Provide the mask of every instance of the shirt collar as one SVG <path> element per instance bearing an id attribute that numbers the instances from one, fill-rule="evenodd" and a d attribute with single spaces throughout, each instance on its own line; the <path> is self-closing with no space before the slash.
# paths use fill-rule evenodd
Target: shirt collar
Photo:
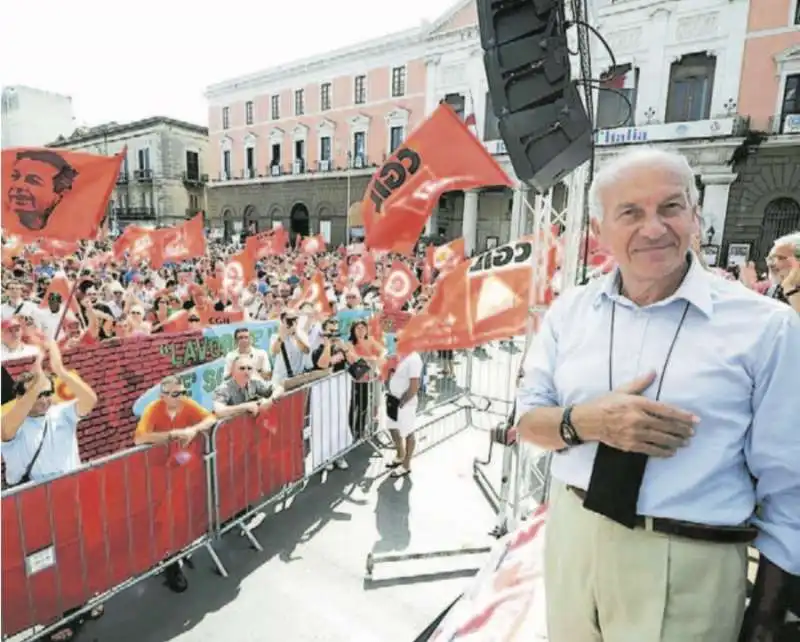
<path id="1" fill-rule="evenodd" d="M 690 251 L 689 255 L 690 267 L 681 284 L 675 293 L 663 300 L 645 307 L 659 307 L 667 305 L 676 300 L 687 301 L 707 317 L 710 317 L 713 311 L 713 304 L 710 280 L 712 276 L 700 263 L 696 256 Z M 613 272 L 605 276 L 594 303 L 597 307 L 605 298 L 617 302 L 630 302 L 618 292 L 621 275 L 618 266 Z"/>

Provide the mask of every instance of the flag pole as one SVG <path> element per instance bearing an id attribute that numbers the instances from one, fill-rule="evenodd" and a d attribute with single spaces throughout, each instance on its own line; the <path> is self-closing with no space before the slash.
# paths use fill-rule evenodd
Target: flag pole
<path id="1" fill-rule="evenodd" d="M 346 229 L 345 248 L 350 244 L 350 227 L 349 216 L 351 204 L 351 174 L 352 162 L 351 151 L 347 150 L 347 164 L 346 187 L 346 199 L 345 218 L 346 218 L 345 225 Z"/>
<path id="2" fill-rule="evenodd" d="M 81 258 L 81 261 L 79 265 L 77 278 L 70 288 L 69 296 L 64 304 L 64 308 L 60 316 L 58 324 L 53 338 L 53 342 L 57 342 L 59 334 L 63 326 L 67 311 L 68 311 L 71 303 L 75 297 L 76 290 L 80 281 L 83 270 L 88 258 L 89 251 L 88 247 Z M 79 322 L 83 323 L 79 316 Z"/>

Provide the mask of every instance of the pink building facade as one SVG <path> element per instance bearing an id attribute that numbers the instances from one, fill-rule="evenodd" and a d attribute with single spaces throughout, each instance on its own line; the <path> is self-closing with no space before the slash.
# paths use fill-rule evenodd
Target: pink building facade
<path id="1" fill-rule="evenodd" d="M 227 236 L 270 228 L 279 222 L 299 234 L 321 233 L 331 242 L 340 244 L 351 230 L 358 235 L 360 221 L 347 221 L 349 206 L 362 197 L 370 176 L 425 116 L 426 67 L 423 58 L 424 44 L 417 29 L 245 77 L 240 77 L 209 87 L 206 93 L 209 103 L 210 169 L 209 214 L 220 217 Z"/>
<path id="2" fill-rule="evenodd" d="M 729 243 L 746 247 L 749 258 L 759 261 L 765 258 L 776 238 L 800 229 L 800 2 L 796 0 L 751 0 L 750 4 L 738 102 L 738 112 L 749 119 L 750 134 L 733 159 L 738 178 L 731 188 L 725 236 Z"/>

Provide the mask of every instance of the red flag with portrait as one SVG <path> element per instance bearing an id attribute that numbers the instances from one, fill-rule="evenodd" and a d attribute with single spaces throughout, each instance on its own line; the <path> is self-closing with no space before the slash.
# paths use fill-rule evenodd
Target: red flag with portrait
<path id="1" fill-rule="evenodd" d="M 431 275 L 435 269 L 441 277 L 465 259 L 465 239 L 462 237 L 440 246 L 428 245 L 426 252 L 426 266 Z"/>
<path id="2" fill-rule="evenodd" d="M 15 148 L 2 151 L 2 227 L 9 234 L 17 235 L 24 240 L 54 239 L 69 242 L 96 238 L 118 175 L 125 152 L 116 156 L 104 156 L 47 148 Z"/>
<path id="3" fill-rule="evenodd" d="M 529 292 L 532 287 L 534 236 L 526 236 L 511 243 L 486 252 L 460 264 L 438 282 L 430 301 L 420 314 L 411 316 L 406 326 L 398 332 L 397 353 L 407 354 L 413 351 L 424 352 L 435 350 L 471 348 L 493 340 L 505 339 L 524 334 L 528 325 L 530 304 L 544 305 L 548 302 L 538 291 L 549 291 L 548 284 L 537 284 L 537 295 L 532 299 Z M 554 259 L 550 252 L 546 252 L 542 260 L 552 264 L 545 269 L 551 276 L 555 268 Z"/>
<path id="4" fill-rule="evenodd" d="M 249 283 L 256 278 L 254 267 L 254 260 L 246 248 L 228 259 L 221 277 L 220 289 L 223 296 L 233 297 L 238 296 Z"/>
<path id="5" fill-rule="evenodd" d="M 415 274 L 401 261 L 395 260 L 392 264 L 385 278 L 381 291 L 381 298 L 384 308 L 388 310 L 400 310 L 407 301 L 411 298 L 415 291 L 419 288 L 420 284 Z"/>
<path id="6" fill-rule="evenodd" d="M 368 185 L 361 207 L 366 234 L 366 245 L 370 248 L 407 254 L 412 251 L 434 207 L 443 193 L 454 190 L 465 190 L 488 186 L 512 186 L 511 180 L 481 143 L 468 129 L 452 108 L 445 104 L 441 105 L 413 132 L 373 176 Z"/>

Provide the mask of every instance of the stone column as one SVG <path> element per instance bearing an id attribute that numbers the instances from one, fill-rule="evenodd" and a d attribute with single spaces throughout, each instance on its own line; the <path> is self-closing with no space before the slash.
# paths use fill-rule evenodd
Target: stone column
<path id="1" fill-rule="evenodd" d="M 465 253 L 467 257 L 470 257 L 476 248 L 477 238 L 478 205 L 479 199 L 479 192 L 476 190 L 465 191 L 462 220 L 462 232 L 465 242 Z"/>
<path id="2" fill-rule="evenodd" d="M 716 174 L 704 174 L 700 176 L 705 187 L 703 204 L 702 208 L 703 226 L 701 233 L 701 243 L 708 243 L 707 231 L 713 226 L 714 232 L 710 243 L 717 245 L 721 245 L 724 231 L 727 212 L 730 187 L 738 175 L 728 172 Z"/>
<path id="3" fill-rule="evenodd" d="M 511 213 L 511 220 L 509 232 L 509 242 L 517 239 L 525 234 L 526 225 L 525 224 L 528 214 L 528 209 L 526 205 L 526 199 L 528 198 L 529 188 L 526 184 L 520 184 L 513 193 Z"/>
<path id="4" fill-rule="evenodd" d="M 437 234 L 438 230 L 438 205 L 433 208 L 431 216 L 427 220 L 426 222 L 424 234 L 429 236 Z"/>

